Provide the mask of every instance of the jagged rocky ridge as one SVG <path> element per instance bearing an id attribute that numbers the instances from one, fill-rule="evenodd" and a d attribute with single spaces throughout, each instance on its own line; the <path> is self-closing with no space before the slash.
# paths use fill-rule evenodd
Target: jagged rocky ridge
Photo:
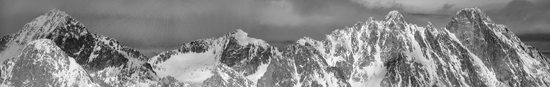
<path id="1" fill-rule="evenodd" d="M 14 61 L 30 58 L 27 49 L 37 43 L 48 43 L 48 40 L 39 40 L 33 44 L 34 39 L 48 39 L 54 42 L 56 46 L 49 45 L 53 49 L 58 48 L 56 55 L 68 55 L 62 59 L 72 58 L 81 66 L 57 71 L 69 70 L 84 71 L 89 79 L 83 78 L 77 83 L 101 86 L 201 86 L 214 87 L 225 86 L 246 87 L 250 86 L 273 87 L 289 87 L 293 86 L 314 87 L 332 87 L 411 86 L 419 87 L 434 86 L 482 86 L 542 87 L 549 86 L 550 78 L 548 60 L 532 47 L 524 44 L 510 31 L 503 25 L 496 24 L 477 8 L 467 8 L 458 12 L 445 28 L 436 28 L 429 25 L 424 27 L 413 24 L 407 23 L 399 12 L 395 11 L 390 12 L 383 20 L 370 19 L 345 28 L 336 30 L 326 36 L 326 40 L 315 40 L 306 37 L 282 49 L 271 46 L 262 40 L 249 37 L 242 29 L 217 38 L 198 40 L 183 44 L 180 48 L 162 53 L 156 56 L 148 58 L 129 48 L 118 45 L 118 42 L 103 36 L 88 33 L 83 26 L 62 12 L 54 10 L 26 25 L 21 32 L 3 37 L 0 41 L 0 57 L 3 61 L 1 77 L 3 85 L 14 86 L 27 86 L 40 83 L 23 83 L 16 74 L 5 72 L 12 72 L 18 63 Z M 74 77 L 87 77 L 78 72 Z M 70 83 L 60 83 L 64 85 L 73 85 Z M 75 65 L 71 62 L 63 64 Z M 50 82 L 47 84 L 60 84 Z M 31 64 L 26 66 L 37 66 Z"/>

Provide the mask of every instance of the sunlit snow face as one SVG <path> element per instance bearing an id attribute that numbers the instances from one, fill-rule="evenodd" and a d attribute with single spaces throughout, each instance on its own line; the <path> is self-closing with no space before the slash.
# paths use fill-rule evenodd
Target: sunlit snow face
<path id="1" fill-rule="evenodd" d="M 212 69 L 215 68 L 216 64 L 215 54 L 211 51 L 207 51 L 203 53 L 185 53 L 174 55 L 164 62 L 158 65 L 160 68 L 158 71 L 158 75 L 162 77 L 169 76 L 174 77 L 176 80 L 186 82 L 196 83 L 200 83 L 209 78 L 213 76 Z"/>

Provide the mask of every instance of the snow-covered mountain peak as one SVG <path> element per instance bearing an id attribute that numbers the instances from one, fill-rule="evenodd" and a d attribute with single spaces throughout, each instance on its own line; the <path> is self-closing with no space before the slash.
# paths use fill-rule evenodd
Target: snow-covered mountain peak
<path id="1" fill-rule="evenodd" d="M 297 40 L 296 43 L 300 45 L 312 45 L 310 44 L 316 42 L 317 41 L 313 39 L 308 37 L 304 37 L 302 38 Z"/>
<path id="2" fill-rule="evenodd" d="M 400 22 L 404 22 L 403 17 L 403 16 L 399 11 L 395 10 L 391 11 L 385 16 L 386 21 L 391 21 Z"/>
<path id="3" fill-rule="evenodd" d="M 474 45 L 482 43 L 485 43 L 485 39 L 489 39 L 491 38 L 485 36 L 494 36 L 497 32 L 494 31 L 499 31 L 506 30 L 502 28 L 497 26 L 488 17 L 478 8 L 466 8 L 459 11 L 456 16 L 455 15 L 449 23 L 448 23 L 446 27 L 450 32 L 455 33 L 456 37 L 461 41 L 464 42 L 468 45 L 469 44 Z"/>
<path id="4" fill-rule="evenodd" d="M 241 29 L 237 29 L 237 30 L 231 33 L 233 36 L 238 37 L 247 37 L 248 35 L 249 34 L 245 32 Z"/>
<path id="5" fill-rule="evenodd" d="M 46 14 L 46 16 L 55 16 L 64 18 L 65 17 L 69 17 L 69 15 L 65 12 L 58 9 L 53 9 L 49 10 Z"/>
<path id="6" fill-rule="evenodd" d="M 50 32 L 52 31 L 59 26 L 60 26 L 66 23 L 67 22 L 67 18 L 70 17 L 68 14 L 62 11 L 55 9 L 53 9 L 42 15 L 34 19 L 30 22 L 25 25 L 23 29 L 25 30 L 23 31 L 35 31 Z"/>
<path id="7" fill-rule="evenodd" d="M 24 25 L 23 29 L 21 30 L 13 36 L 16 41 L 22 44 L 24 44 L 29 41 L 40 38 L 51 38 L 55 36 L 61 36 L 59 35 L 69 36 L 77 38 L 84 35 L 89 34 L 88 32 L 82 24 L 75 20 L 65 12 L 55 9 L 54 9 L 34 19 L 30 22 Z"/>
<path id="8" fill-rule="evenodd" d="M 492 23 L 492 21 L 481 9 L 477 8 L 466 8 L 457 12 L 456 15 L 452 18 L 453 20 L 451 21 L 464 22 L 487 22 Z"/>
<path id="9" fill-rule="evenodd" d="M 240 29 L 221 37 L 206 39 L 202 39 L 183 44 L 179 49 L 170 51 L 164 52 L 152 58 L 149 62 L 161 79 L 170 80 L 171 77 L 178 81 L 195 86 L 196 85 L 205 86 L 230 83 L 237 85 L 253 84 L 247 82 L 252 82 L 255 84 L 266 71 L 266 70 L 271 58 L 275 57 L 277 50 L 276 48 L 270 46 L 264 40 L 248 37 L 247 33 Z M 225 67 L 230 69 L 225 71 L 217 69 L 216 67 Z M 229 80 L 237 80 L 245 81 L 244 83 L 234 84 L 236 82 Z M 172 67 L 177 66 L 179 67 Z"/>
<path id="10" fill-rule="evenodd" d="M 396 10 L 392 11 L 391 11 L 385 16 L 385 20 L 368 20 L 372 22 L 369 22 L 364 25 L 378 26 L 380 24 L 387 27 L 388 28 L 381 28 L 384 29 L 388 29 L 393 30 L 404 31 L 409 24 L 405 21 L 403 15 L 399 12 Z"/>
<path id="11" fill-rule="evenodd" d="M 259 45 L 260 46 L 265 47 L 269 46 L 265 41 L 260 39 L 249 37 L 248 38 L 248 33 L 247 33 L 240 29 L 238 29 L 235 31 L 230 33 L 229 36 L 230 40 L 234 40 L 237 41 L 238 44 L 242 46 L 247 46 L 249 44 Z"/>
<path id="12" fill-rule="evenodd" d="M 50 10 L 44 14 L 36 18 L 31 22 L 28 24 L 37 24 L 34 26 L 40 26 L 38 25 L 46 23 L 55 24 L 60 24 L 58 25 L 65 23 L 67 21 L 66 18 L 71 17 L 65 12 L 57 9 L 54 9 Z"/>

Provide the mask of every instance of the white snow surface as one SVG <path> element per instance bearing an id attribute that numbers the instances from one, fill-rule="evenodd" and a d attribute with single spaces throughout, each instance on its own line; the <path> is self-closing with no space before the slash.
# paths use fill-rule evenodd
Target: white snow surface
<path id="1" fill-rule="evenodd" d="M 6 60 L 10 58 L 16 57 L 17 56 L 21 54 L 22 50 L 24 47 L 24 45 L 21 45 L 13 43 L 8 43 L 8 44 L 7 48 L 2 51 L 0 51 L 0 63 L 2 63 Z"/>
<path id="2" fill-rule="evenodd" d="M 262 64 L 257 67 L 257 71 L 253 74 L 246 76 L 249 80 L 250 80 L 255 84 L 257 84 L 258 80 L 264 75 L 267 70 L 267 68 L 269 65 L 269 63 L 265 64 Z"/>
<path id="3" fill-rule="evenodd" d="M 216 56 L 213 52 L 214 51 L 210 50 L 203 53 L 182 53 L 175 55 L 174 55 L 164 62 L 157 65 L 160 67 L 158 70 L 156 70 L 159 76 L 163 77 L 167 76 L 171 76 L 180 81 L 187 82 L 197 83 L 201 83 L 205 80 L 213 76 L 212 70 L 216 67 L 217 63 Z"/>
<path id="4" fill-rule="evenodd" d="M 235 38 L 236 39 L 237 39 L 239 45 L 244 46 L 245 46 L 249 44 L 253 44 L 258 45 L 263 47 L 267 47 L 267 43 L 264 41 L 263 40 L 254 38 L 248 37 L 248 33 L 247 33 L 240 29 L 238 29 L 232 34 L 230 35 Z"/>

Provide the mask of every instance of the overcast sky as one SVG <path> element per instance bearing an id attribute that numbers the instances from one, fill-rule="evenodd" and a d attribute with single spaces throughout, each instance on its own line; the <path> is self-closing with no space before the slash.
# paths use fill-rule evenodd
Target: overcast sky
<path id="1" fill-rule="evenodd" d="M 151 48 L 174 47 L 189 41 L 203 38 L 218 37 L 241 28 L 251 36 L 269 41 L 274 40 L 296 40 L 305 36 L 312 37 L 316 39 L 323 39 L 324 35 L 335 29 L 341 28 L 366 20 L 369 16 L 380 20 L 389 10 L 398 10 L 404 14 L 407 21 L 421 25 L 426 25 L 427 21 L 431 21 L 437 26 L 442 28 L 460 8 L 478 7 L 487 12 L 495 22 L 509 25 L 514 32 L 519 34 L 536 33 L 545 33 L 550 34 L 550 0 L 0 0 L 0 34 L 17 32 L 23 25 L 38 16 L 54 8 L 65 11 L 85 25 L 91 32 L 112 37 L 132 47 L 139 48 Z"/>

